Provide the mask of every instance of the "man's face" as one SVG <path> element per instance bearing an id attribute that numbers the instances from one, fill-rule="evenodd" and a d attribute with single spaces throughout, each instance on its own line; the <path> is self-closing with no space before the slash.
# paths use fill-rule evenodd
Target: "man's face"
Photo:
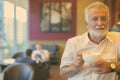
<path id="1" fill-rule="evenodd" d="M 87 24 L 88 31 L 90 35 L 90 36 L 97 37 L 105 37 L 109 29 L 108 26 L 108 21 L 109 23 L 108 19 L 108 15 L 107 11 L 103 8 L 92 8 L 89 10 L 88 17 L 88 21 L 86 21 L 86 26 Z"/>
<path id="2" fill-rule="evenodd" d="M 37 44 L 36 46 L 36 50 L 37 49 L 39 50 L 43 48 L 42 47 L 40 44 Z"/>

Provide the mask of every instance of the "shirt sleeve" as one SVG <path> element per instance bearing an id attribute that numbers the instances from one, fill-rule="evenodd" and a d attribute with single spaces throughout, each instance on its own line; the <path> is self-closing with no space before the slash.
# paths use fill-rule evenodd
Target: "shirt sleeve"
<path id="1" fill-rule="evenodd" d="M 73 63 L 73 58 L 75 51 L 74 52 L 74 47 L 72 46 L 74 46 L 72 41 L 70 40 L 69 39 L 66 43 L 65 47 L 61 60 L 60 68 L 65 67 L 63 66 L 67 66 Z"/>
<path id="2" fill-rule="evenodd" d="M 30 59 L 35 60 L 36 60 L 34 56 L 36 53 L 35 49 L 32 53 L 31 57 L 33 57 Z"/>
<path id="3" fill-rule="evenodd" d="M 120 62 L 120 32 L 118 38 L 117 36 L 118 40 L 117 47 L 118 59 Z"/>

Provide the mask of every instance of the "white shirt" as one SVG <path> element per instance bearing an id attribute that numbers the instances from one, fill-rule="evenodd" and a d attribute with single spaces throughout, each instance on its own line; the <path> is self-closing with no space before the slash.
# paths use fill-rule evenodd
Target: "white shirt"
<path id="1" fill-rule="evenodd" d="M 113 32 L 109 32 L 106 38 L 107 39 L 105 39 L 99 44 L 95 44 L 89 40 L 87 33 L 83 34 L 84 35 L 74 37 L 69 39 L 68 40 L 66 44 L 65 49 L 63 55 L 61 59 L 61 62 L 60 69 L 65 66 L 70 65 L 73 63 L 73 57 L 77 54 L 75 53 L 79 51 L 83 52 L 87 52 L 85 51 L 96 53 L 98 53 L 102 55 L 102 59 L 106 59 L 108 61 L 117 61 L 115 60 L 120 59 L 120 33 Z M 115 71 L 114 73 L 101 74 L 97 74 L 91 71 L 87 63 L 85 63 L 82 68 L 81 71 L 76 74 L 72 77 L 68 78 L 68 80 L 115 80 L 116 76 L 116 75 Z"/>
<path id="2" fill-rule="evenodd" d="M 35 57 L 33 56 L 36 54 L 37 54 L 41 56 L 41 59 L 40 57 L 38 61 L 43 62 L 49 61 L 50 52 L 49 54 L 48 50 L 43 50 L 43 53 L 42 53 L 38 50 L 34 50 L 32 53 L 32 60 L 36 60 L 37 61 Z"/>

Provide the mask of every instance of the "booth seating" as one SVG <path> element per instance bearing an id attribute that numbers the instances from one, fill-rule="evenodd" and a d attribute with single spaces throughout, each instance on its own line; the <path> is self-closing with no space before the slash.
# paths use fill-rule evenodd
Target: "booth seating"
<path id="1" fill-rule="evenodd" d="M 42 44 L 43 48 L 44 49 L 48 50 L 50 53 L 50 63 L 53 64 L 58 64 L 59 62 L 59 55 L 58 48 L 59 48 L 57 44 Z M 33 44 L 30 46 L 34 51 L 35 49 L 35 44 Z"/>

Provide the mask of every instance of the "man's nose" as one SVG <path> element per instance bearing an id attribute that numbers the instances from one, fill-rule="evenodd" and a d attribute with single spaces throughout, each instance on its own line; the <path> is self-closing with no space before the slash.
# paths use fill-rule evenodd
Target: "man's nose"
<path id="1" fill-rule="evenodd" d="M 104 21 L 102 19 L 98 19 L 97 24 L 99 25 L 103 25 Z"/>

